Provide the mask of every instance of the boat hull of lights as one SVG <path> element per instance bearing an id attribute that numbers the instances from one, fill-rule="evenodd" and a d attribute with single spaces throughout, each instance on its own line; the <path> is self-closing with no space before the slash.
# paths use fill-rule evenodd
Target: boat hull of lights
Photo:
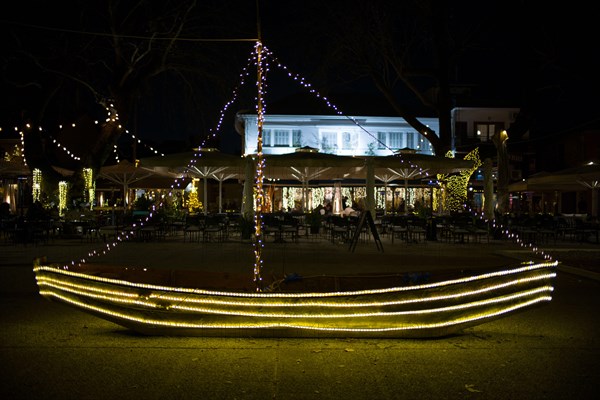
<path id="1" fill-rule="evenodd" d="M 555 262 L 530 262 L 502 270 L 489 271 L 442 280 L 365 290 L 338 292 L 257 292 L 237 290 L 215 290 L 136 282 L 131 276 L 91 274 L 50 265 L 35 265 L 34 270 L 41 296 L 58 301 L 145 335 L 223 336 L 234 337 L 370 337 L 429 338 L 451 335 L 474 326 L 546 303 L 551 300 L 556 266 Z"/>

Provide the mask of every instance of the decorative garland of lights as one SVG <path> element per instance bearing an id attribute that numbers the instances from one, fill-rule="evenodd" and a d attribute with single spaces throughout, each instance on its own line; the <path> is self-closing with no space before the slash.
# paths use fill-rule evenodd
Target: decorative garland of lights
<path id="1" fill-rule="evenodd" d="M 90 209 L 93 209 L 93 205 L 95 200 L 95 182 L 93 178 L 93 172 L 92 168 L 84 168 L 82 172 L 83 174 L 85 188 L 84 189 L 84 198 L 90 205 Z"/>
<path id="2" fill-rule="evenodd" d="M 65 181 L 61 181 L 58 183 L 59 191 L 59 205 L 58 203 L 59 216 L 63 217 L 65 215 L 65 211 L 67 208 L 67 203 L 68 183 Z"/>
<path id="3" fill-rule="evenodd" d="M 71 271 L 68 266 L 60 267 L 39 265 L 34 266 L 34 272 L 45 271 L 64 276 L 80 278 L 90 282 L 106 283 L 120 287 L 126 287 L 153 290 L 160 292 L 175 292 L 179 293 L 238 298 L 308 298 L 312 297 L 325 298 L 332 298 L 346 296 L 356 296 L 414 291 L 424 289 L 433 289 L 458 285 L 470 282 L 481 281 L 495 277 L 510 276 L 532 271 L 550 269 L 558 265 L 558 261 L 546 261 L 542 262 L 524 261 L 518 267 L 490 272 L 437 282 L 400 286 L 389 287 L 377 289 L 369 289 L 349 291 L 323 292 L 300 292 L 288 293 L 278 292 L 270 293 L 266 292 L 220 291 L 196 288 L 175 287 L 144 283 L 140 283 Z M 552 272 L 548 275 L 544 275 L 538 279 L 552 278 L 556 276 L 556 272 Z M 310 305 L 325 306 L 333 306 L 332 304 L 310 303 Z M 483 291 L 497 289 L 501 287 L 486 287 Z M 176 301 L 186 301 L 185 297 L 176 299 Z M 385 304 L 378 302 L 372 306 L 380 306 Z M 357 299 L 359 305 L 364 305 Z M 155 295 L 160 298 L 162 294 Z M 398 303 L 386 303 L 386 305 Z"/>
<path id="4" fill-rule="evenodd" d="M 482 165 L 479 155 L 479 149 L 475 148 L 464 157 L 464 160 L 473 160 L 473 166 L 469 169 L 462 170 L 459 174 L 450 176 L 446 175 L 438 175 L 438 180 L 446 183 L 447 194 L 446 203 L 450 212 L 464 212 L 465 210 L 468 191 L 468 183 L 472 174 Z M 448 152 L 445 157 L 454 158 L 454 154 L 452 152 Z"/>
<path id="5" fill-rule="evenodd" d="M 315 205 L 324 205 L 325 195 L 325 189 L 321 187 L 314 187 L 316 188 L 312 188 L 311 194 L 312 198 L 312 204 Z"/>
<path id="6" fill-rule="evenodd" d="M 41 195 L 42 176 L 42 172 L 39 168 L 35 168 L 32 172 L 33 181 L 32 188 L 32 198 L 33 202 L 35 202 L 40 201 Z"/>
<path id="7" fill-rule="evenodd" d="M 298 196 L 302 197 L 302 189 L 295 187 L 284 187 L 282 202 L 283 200 L 283 205 L 284 210 L 293 209 L 295 208 L 295 200 Z"/>
<path id="8" fill-rule="evenodd" d="M 27 161 L 25 155 L 25 149 L 24 136 L 24 132 L 16 127 L 14 128 L 19 134 L 21 145 L 20 152 L 22 155 L 24 165 L 27 165 Z M 29 123 L 25 125 L 28 127 L 30 127 Z"/>
<path id="9" fill-rule="evenodd" d="M 381 194 L 382 192 L 378 190 L 376 192 L 376 208 L 381 209 L 386 209 L 386 193 L 384 190 L 383 194 Z"/>
<path id="10" fill-rule="evenodd" d="M 56 139 L 51 136 L 49 137 L 53 139 L 53 143 L 55 143 L 57 147 L 67 153 L 67 155 L 68 155 L 75 160 L 81 160 L 81 158 L 80 157 L 75 155 L 66 148 L 66 146 L 61 145 Z M 71 127 L 75 128 L 77 124 L 73 123 L 72 122 Z M 59 129 L 63 129 L 63 125 L 59 125 Z M 41 131 L 42 131 L 42 127 L 37 128 Z"/>
<path id="11" fill-rule="evenodd" d="M 56 138 L 50 134 L 47 134 L 49 139 L 51 139 L 53 144 L 60 150 L 64 152 L 75 161 L 81 161 L 81 157 L 78 156 L 64 145 Z M 136 140 L 138 144 L 141 144 L 156 154 L 164 156 L 164 153 L 160 153 L 157 149 L 143 142 L 133 134 L 132 134 L 125 128 L 124 132 Z M 112 111 L 107 107 L 108 116 L 106 121 L 116 122 L 118 119 L 118 115 Z M 24 154 L 24 132 L 15 126 L 14 130 L 18 132 L 21 138 L 22 154 Z M 117 146 L 115 145 L 113 150 L 118 161 Z M 42 132 L 48 132 L 39 125 L 38 130 Z M 73 128 L 77 127 L 76 123 L 71 123 L 69 126 Z M 31 124 L 26 124 L 26 129 L 32 129 Z M 59 130 L 64 129 L 64 125 L 60 124 L 58 126 Z M 94 122 L 96 125 L 100 122 L 96 120 Z M 117 128 L 123 129 L 120 124 Z M 112 103 L 110 107 L 113 107 Z M 2 131 L 1 127 L 0 131 Z"/>
<path id="12" fill-rule="evenodd" d="M 266 87 L 265 83 L 266 75 L 266 71 L 263 67 L 263 47 L 261 42 L 257 41 L 255 46 L 257 73 L 257 105 L 256 103 L 258 131 L 257 140 L 257 165 L 255 183 L 256 191 L 255 206 L 256 210 L 255 215 L 255 234 L 253 242 L 255 255 L 254 272 L 253 276 L 257 291 L 262 291 L 263 280 L 262 275 L 262 250 L 264 246 L 262 227 L 263 224 L 262 215 L 264 211 L 264 191 L 263 184 L 264 178 L 265 160 L 263 156 L 262 130 L 264 122 L 265 107 L 264 106 L 264 96 L 266 92 Z"/>

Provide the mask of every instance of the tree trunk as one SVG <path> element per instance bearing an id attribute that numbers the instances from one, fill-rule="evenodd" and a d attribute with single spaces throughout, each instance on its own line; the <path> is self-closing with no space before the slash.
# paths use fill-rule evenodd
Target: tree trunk
<path id="1" fill-rule="evenodd" d="M 497 206 L 498 210 L 502 215 L 508 211 L 508 199 L 509 167 L 507 147 L 506 142 L 508 139 L 507 131 L 503 130 L 497 133 L 491 138 L 497 150 L 497 169 L 498 173 L 497 178 Z"/>

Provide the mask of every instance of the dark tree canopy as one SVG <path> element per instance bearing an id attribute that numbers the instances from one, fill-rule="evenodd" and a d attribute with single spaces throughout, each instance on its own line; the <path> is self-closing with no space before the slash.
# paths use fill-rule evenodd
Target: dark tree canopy
<path id="1" fill-rule="evenodd" d="M 31 167 L 42 169 L 49 179 L 60 177 L 48 167 L 57 165 L 76 170 L 87 166 L 97 170 L 108 161 L 116 144 L 126 142 L 135 143 L 130 134 L 142 137 L 158 132 L 174 139 L 185 139 L 190 147 L 206 138 L 219 121 L 219 111 L 226 102 L 253 47 L 252 37 L 256 37 L 254 18 L 249 30 L 239 17 L 217 1 L 171 1 L 151 2 L 107 1 L 92 5 L 86 1 L 62 2 L 60 14 L 47 3 L 27 13 L 22 10 L 2 14 L 14 16 L 1 24 L 6 50 L 2 57 L 2 85 L 11 95 L 11 104 L 3 109 L 3 119 L 14 118 L 13 124 L 29 123 L 32 128 L 25 130 L 26 156 Z M 51 144 L 53 138 L 70 143 L 72 152 L 82 156 L 78 163 L 72 158 L 65 159 Z M 135 153 L 122 148 L 119 158 L 135 158 Z M 59 125 L 73 122 L 77 126 L 60 130 Z M 246 41 L 218 41 L 230 38 L 251 39 Z M 236 9 L 241 13 L 254 12 L 253 5 L 246 10 Z M 31 4 L 21 4 L 25 9 Z"/>

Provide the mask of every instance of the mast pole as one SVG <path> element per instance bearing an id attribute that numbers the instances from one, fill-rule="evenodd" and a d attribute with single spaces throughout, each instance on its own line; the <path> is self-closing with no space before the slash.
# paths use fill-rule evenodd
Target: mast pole
<path id="1" fill-rule="evenodd" d="M 260 292 L 263 288 L 262 265 L 262 250 L 264 246 L 262 227 L 262 215 L 264 207 L 264 196 L 263 179 L 264 161 L 262 147 L 262 136 L 264 116 L 263 97 L 263 81 L 262 54 L 263 48 L 261 38 L 260 24 L 258 0 L 256 2 L 258 40 L 255 47 L 257 67 L 257 126 L 258 130 L 257 139 L 257 164 L 255 180 L 256 192 L 256 198 L 255 203 L 256 207 L 255 214 L 255 235 L 253 240 L 255 257 L 254 270 L 254 281 L 256 285 L 256 290 Z"/>

